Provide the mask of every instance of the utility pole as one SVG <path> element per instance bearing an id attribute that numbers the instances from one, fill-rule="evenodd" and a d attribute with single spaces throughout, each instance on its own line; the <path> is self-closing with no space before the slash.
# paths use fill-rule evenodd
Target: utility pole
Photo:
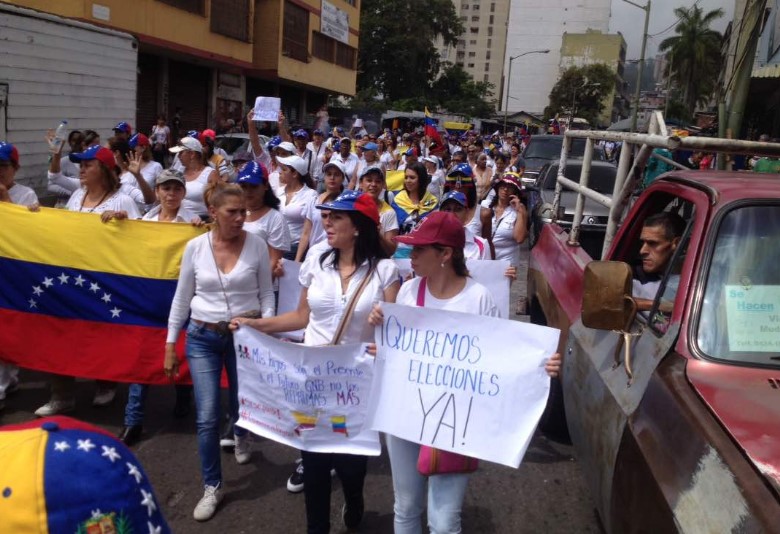
<path id="1" fill-rule="evenodd" d="M 550 52 L 549 48 L 544 50 L 537 50 L 529 51 L 509 58 L 509 63 L 508 76 L 506 82 L 504 117 L 503 132 L 505 136 L 507 132 L 507 127 L 508 105 L 511 81 L 512 62 L 520 57 L 530 54 L 534 54 L 537 53 L 542 54 L 546 54 Z"/>
<path id="2" fill-rule="evenodd" d="M 634 107 L 632 111 L 631 124 L 631 132 L 636 132 L 637 128 L 638 120 L 639 103 L 641 95 L 641 89 L 642 75 L 645 63 L 645 54 L 648 35 L 649 18 L 651 9 L 651 0 L 648 0 L 645 7 L 630 0 L 622 0 L 625 2 L 645 11 L 645 18 L 642 44 L 636 83 L 636 87 L 634 101 Z"/>

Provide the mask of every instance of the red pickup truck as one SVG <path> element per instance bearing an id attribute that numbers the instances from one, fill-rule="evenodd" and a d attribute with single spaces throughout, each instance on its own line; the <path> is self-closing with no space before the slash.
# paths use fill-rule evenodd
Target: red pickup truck
<path id="1" fill-rule="evenodd" d="M 780 175 L 707 171 L 674 171 L 661 177 L 639 196 L 623 219 L 602 262 L 594 262 L 557 223 L 545 225 L 530 255 L 528 294 L 533 321 L 561 329 L 560 352 L 565 356 L 560 386 L 570 436 L 606 532 L 780 532 Z M 677 213 L 687 224 L 649 311 L 637 313 L 631 294 L 632 280 L 639 259 L 640 235 L 645 218 L 663 211 Z"/>

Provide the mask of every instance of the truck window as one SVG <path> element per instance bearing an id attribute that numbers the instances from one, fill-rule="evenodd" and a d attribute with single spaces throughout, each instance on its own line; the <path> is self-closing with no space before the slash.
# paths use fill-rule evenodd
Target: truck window
<path id="1" fill-rule="evenodd" d="M 730 211 L 720 223 L 710 262 L 697 330 L 697 345 L 706 357 L 735 363 L 780 367 L 780 360 L 776 357 L 780 350 L 780 257 L 780 213 L 779 206 L 766 204 L 738 207 Z"/>

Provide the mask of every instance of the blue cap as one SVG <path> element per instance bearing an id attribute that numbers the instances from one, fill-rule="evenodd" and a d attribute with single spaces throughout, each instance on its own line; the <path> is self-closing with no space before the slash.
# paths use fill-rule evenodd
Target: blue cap
<path id="1" fill-rule="evenodd" d="M 458 175 L 466 177 L 472 177 L 473 173 L 471 167 L 468 163 L 460 163 L 455 166 L 448 174 L 447 176 L 458 176 Z"/>
<path id="2" fill-rule="evenodd" d="M 308 139 L 308 133 L 303 129 L 298 129 L 293 133 L 293 137 L 296 138 L 303 138 Z"/>
<path id="3" fill-rule="evenodd" d="M 313 135 L 318 135 L 323 136 L 324 134 L 324 132 L 320 129 L 316 129 L 313 131 Z"/>
<path id="4" fill-rule="evenodd" d="M 466 195 L 459 191 L 452 190 L 447 193 L 443 196 L 439 206 L 443 206 L 445 202 L 450 201 L 448 200 L 453 200 L 465 207 L 469 206 L 468 205 Z"/>
<path id="5" fill-rule="evenodd" d="M 339 133 L 340 134 L 344 134 L 344 129 L 341 127 L 336 127 L 335 126 L 334 131 Z"/>
<path id="6" fill-rule="evenodd" d="M 113 129 L 115 131 L 119 131 L 123 132 L 127 134 L 131 134 L 132 132 L 132 128 L 129 124 L 129 123 L 122 121 L 117 124 Z"/>
<path id="7" fill-rule="evenodd" d="M 242 168 L 237 177 L 236 183 L 240 184 L 261 185 L 267 182 L 268 172 L 262 164 L 255 162 L 249 162 Z"/>
<path id="8" fill-rule="evenodd" d="M 373 142 L 369 142 L 364 145 L 363 148 L 364 151 L 369 150 L 375 151 L 379 149 L 377 144 Z"/>
<path id="9" fill-rule="evenodd" d="M 338 211 L 356 211 L 366 216 L 378 224 L 379 222 L 379 213 L 377 205 L 375 201 L 371 195 L 358 191 L 350 190 L 346 190 L 339 195 L 336 199 L 319 205 L 314 206 L 318 209 Z"/>
<path id="10" fill-rule="evenodd" d="M 407 156 L 415 156 L 418 154 L 413 146 L 406 151 L 404 155 Z"/>
<path id="11" fill-rule="evenodd" d="M 190 130 L 189 132 L 188 130 L 186 137 L 190 137 L 195 139 L 199 139 L 199 132 L 196 130 Z"/>
<path id="12" fill-rule="evenodd" d="M 0 161 L 11 161 L 15 165 L 19 165 L 19 157 L 18 150 L 12 144 L 4 142 L 0 142 Z"/>
<path id="13" fill-rule="evenodd" d="M 280 136 L 275 136 L 270 139 L 266 145 L 266 149 L 271 150 L 281 144 L 282 140 Z"/>

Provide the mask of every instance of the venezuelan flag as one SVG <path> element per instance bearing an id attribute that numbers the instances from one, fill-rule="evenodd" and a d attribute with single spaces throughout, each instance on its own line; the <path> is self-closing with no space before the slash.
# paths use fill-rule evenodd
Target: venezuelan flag
<path id="1" fill-rule="evenodd" d="M 329 419 L 331 419 L 332 429 L 334 433 L 341 433 L 348 437 L 348 433 L 346 423 L 346 416 L 340 415 L 342 416 L 333 416 Z"/>
<path id="2" fill-rule="evenodd" d="M 433 118 L 429 111 L 427 107 L 425 107 L 425 134 L 434 142 L 435 142 L 439 149 L 443 149 L 443 143 L 439 134 L 437 127 L 437 120 Z"/>
<path id="3" fill-rule="evenodd" d="M 177 282 L 181 258 L 186 242 L 202 232 L 189 225 L 139 221 L 114 221 L 104 224 L 97 215 L 43 208 L 35 214 L 22 207 L 0 202 L 0 220 L 4 226 L 0 249 L 0 359 L 28 368 L 61 374 L 107 380 L 162 384 L 168 382 L 161 369 L 168 315 Z"/>

